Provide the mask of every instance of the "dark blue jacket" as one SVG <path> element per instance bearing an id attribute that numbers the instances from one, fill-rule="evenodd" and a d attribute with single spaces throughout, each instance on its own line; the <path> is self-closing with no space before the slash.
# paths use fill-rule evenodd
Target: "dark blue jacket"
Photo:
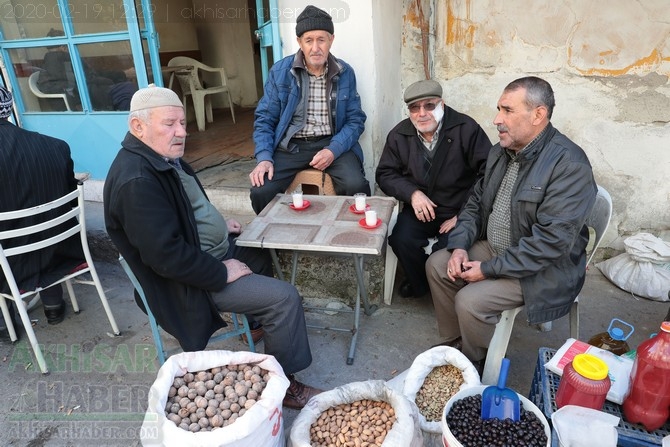
<path id="1" fill-rule="evenodd" d="M 272 161 L 275 150 L 285 150 L 291 152 L 295 148 L 285 147 L 291 136 L 287 134 L 292 119 L 301 101 L 306 107 L 301 86 L 307 78 L 303 62 L 303 53 L 299 50 L 294 56 L 289 56 L 276 63 L 270 70 L 264 93 L 256 109 L 253 138 L 255 145 L 255 157 L 257 161 Z M 366 114 L 362 111 L 360 98 L 356 88 L 355 74 L 351 66 L 330 54 L 328 60 L 327 95 L 330 99 L 331 123 L 334 130 L 329 147 L 336 159 L 347 150 L 352 150 L 363 163 L 363 152 L 358 140 L 364 129 Z M 291 129 L 292 134 L 300 129 Z"/>

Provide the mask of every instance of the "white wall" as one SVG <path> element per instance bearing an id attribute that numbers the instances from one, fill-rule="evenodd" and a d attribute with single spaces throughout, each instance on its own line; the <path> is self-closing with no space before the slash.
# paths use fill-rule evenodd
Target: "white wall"
<path id="1" fill-rule="evenodd" d="M 249 13 L 246 9 L 246 0 L 227 0 L 221 3 L 213 3 L 207 0 L 193 0 L 193 6 L 196 11 L 201 11 L 205 8 L 210 8 L 211 13 L 202 15 L 195 21 L 198 44 L 202 55 L 202 62 L 213 67 L 221 67 L 225 68 L 231 90 L 231 95 L 234 103 L 246 107 L 253 107 L 258 100 L 256 88 L 256 77 L 253 54 L 252 39 L 249 22 Z M 213 95 L 212 99 L 214 108 L 228 107 L 223 95 Z"/>

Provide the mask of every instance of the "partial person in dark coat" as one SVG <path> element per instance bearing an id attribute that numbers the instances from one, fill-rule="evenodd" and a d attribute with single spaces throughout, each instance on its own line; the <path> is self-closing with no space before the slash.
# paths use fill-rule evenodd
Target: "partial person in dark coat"
<path id="1" fill-rule="evenodd" d="M 404 98 L 410 115 L 389 132 L 376 172 L 376 181 L 383 192 L 404 204 L 389 240 L 391 246 L 405 274 L 405 279 L 398 290 L 403 297 L 421 297 L 429 291 L 424 265 L 428 257 L 424 249 L 433 237 L 439 238 L 431 250 L 435 251 L 446 246 L 450 230 L 456 225 L 456 216 L 471 193 L 476 180 L 483 175 L 487 156 L 492 145 L 484 130 L 472 118 L 445 105 L 440 84 L 433 80 L 421 80 L 410 85 L 405 91 Z"/>
<path id="2" fill-rule="evenodd" d="M 20 128 L 8 121 L 12 111 L 12 93 L 0 86 L 0 212 L 13 211 L 38 205 L 58 198 L 76 189 L 78 183 L 74 175 L 73 162 L 70 155 L 70 149 L 67 143 L 58 139 Z M 85 261 L 78 234 L 60 243 L 33 253 L 10 257 L 9 261 L 19 286 L 22 290 L 31 290 L 41 285 L 48 285 L 55 279 Z M 64 320 L 65 310 L 62 288 L 55 286 L 39 292 L 48 324 L 56 324 Z M 10 340 L 4 319 L 0 313 L 0 339 Z M 0 279 L 0 287 L 5 294 L 9 292 L 8 285 L 3 275 Z M 11 222 L 0 223 L 0 232 L 12 229 Z M 42 221 L 35 217 L 26 219 L 31 224 L 36 224 Z M 31 236 L 26 236 L 16 245 L 30 242 Z M 11 243 L 3 245 L 3 249 L 15 245 Z M 10 314 L 14 317 L 13 306 L 10 306 Z"/>
<path id="3" fill-rule="evenodd" d="M 192 168 L 182 160 L 186 135 L 186 123 L 183 105 L 173 90 L 151 86 L 139 90 L 132 96 L 129 120 L 129 130 L 116 157 L 111 166 L 104 187 L 104 215 L 108 234 L 137 277 L 146 294 L 147 301 L 158 323 L 178 340 L 184 351 L 197 351 L 205 348 L 211 335 L 225 325 L 219 312 L 234 312 L 249 315 L 263 325 L 265 336 L 265 352 L 275 357 L 289 378 L 290 384 L 283 405 L 292 408 L 302 408 L 309 399 L 320 391 L 296 381 L 293 373 L 310 366 L 312 358 L 307 335 L 301 296 L 292 284 L 253 272 L 264 262 L 266 252 L 235 246 L 234 235 L 242 231 L 240 224 L 232 219 L 226 220 L 209 201 L 202 186 Z"/>

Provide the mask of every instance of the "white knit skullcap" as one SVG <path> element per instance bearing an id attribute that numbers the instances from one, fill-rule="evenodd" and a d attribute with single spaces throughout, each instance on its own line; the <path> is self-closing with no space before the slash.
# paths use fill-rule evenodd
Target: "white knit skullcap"
<path id="1" fill-rule="evenodd" d="M 154 84 L 150 84 L 148 87 L 137 90 L 132 97 L 130 105 L 130 112 L 133 112 L 141 110 L 168 106 L 183 107 L 183 105 L 177 94 L 170 89 L 155 86 Z"/>

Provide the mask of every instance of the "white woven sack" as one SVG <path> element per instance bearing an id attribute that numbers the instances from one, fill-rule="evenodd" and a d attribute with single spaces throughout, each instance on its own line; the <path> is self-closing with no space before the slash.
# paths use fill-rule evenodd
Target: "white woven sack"
<path id="1" fill-rule="evenodd" d="M 634 260 L 643 262 L 645 261 L 660 265 L 670 263 L 670 243 L 667 242 L 648 233 L 639 233 L 625 239 L 624 244 L 626 252 L 631 255 Z"/>
<path id="2" fill-rule="evenodd" d="M 310 427 L 322 413 L 332 407 L 342 404 L 346 404 L 365 399 L 388 402 L 394 410 L 396 419 L 391 430 L 389 430 L 381 447 L 423 447 L 423 439 L 417 416 L 416 408 L 400 393 L 387 386 L 385 382 L 380 380 L 372 380 L 363 382 L 353 382 L 319 394 L 312 398 L 302 410 L 292 424 L 288 443 L 288 447 L 310 447 Z"/>
<path id="3" fill-rule="evenodd" d="M 416 396 L 429 373 L 436 367 L 446 365 L 452 365 L 459 368 L 462 372 L 464 381 L 459 390 L 474 386 L 481 385 L 479 374 L 473 364 L 468 360 L 466 356 L 456 349 L 448 346 L 439 346 L 430 349 L 418 355 L 410 367 L 404 382 L 403 390 L 403 394 L 415 405 Z M 417 410 L 418 416 L 422 430 L 431 433 L 442 433 L 441 420 L 435 421 L 429 421 Z"/>
<path id="4" fill-rule="evenodd" d="M 620 288 L 629 292 L 634 295 L 658 301 L 668 301 L 668 292 L 670 289 L 670 264 L 662 265 L 655 264 L 647 261 L 636 261 L 630 253 L 623 253 L 619 255 L 597 264 L 596 267 L 611 281 Z"/>
<path id="5" fill-rule="evenodd" d="M 140 435 L 143 446 L 166 446 L 185 447 L 189 446 L 208 447 L 247 447 L 252 446 L 285 447 L 285 439 L 283 427 L 282 406 L 283 398 L 289 383 L 280 365 L 273 356 L 242 351 L 237 352 L 218 350 L 209 350 L 176 354 L 168 358 L 158 372 L 157 377 L 149 392 L 149 402 Z M 232 424 L 209 432 L 201 432 L 193 433 L 180 428 L 165 417 L 164 411 L 168 396 L 169 389 L 175 377 L 180 377 L 189 372 L 195 372 L 228 365 L 253 363 L 268 371 L 270 378 L 259 400 L 241 417 Z"/>

